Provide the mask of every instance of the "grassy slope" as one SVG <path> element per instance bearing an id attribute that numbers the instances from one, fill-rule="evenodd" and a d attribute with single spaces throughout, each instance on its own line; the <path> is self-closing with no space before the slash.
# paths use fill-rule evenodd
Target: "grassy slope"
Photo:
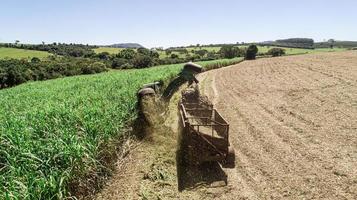
<path id="1" fill-rule="evenodd" d="M 13 88 L 0 90 L 0 141 L 0 200 L 8 196 L 23 199 L 37 199 L 62 198 L 67 195 L 66 189 L 70 180 L 81 178 L 89 174 L 93 174 L 100 169 L 100 161 L 104 152 L 111 150 L 109 144 L 122 134 L 122 130 L 128 119 L 135 117 L 136 92 L 142 84 L 151 82 L 160 79 L 168 79 L 178 73 L 182 65 L 178 64 L 137 70 L 115 71 L 94 75 L 86 75 L 24 84 Z M 217 61 L 200 62 L 204 65 L 219 62 Z M 235 62 L 241 59 L 237 58 L 229 61 Z"/>
<path id="2" fill-rule="evenodd" d="M 98 53 L 107 52 L 111 54 L 115 54 L 119 53 L 122 49 L 121 48 L 105 47 L 101 47 L 93 49 L 95 52 L 96 53 Z"/>
<path id="3" fill-rule="evenodd" d="M 50 55 L 48 52 L 43 51 L 25 50 L 24 49 L 8 48 L 0 47 L 0 59 L 9 58 L 14 58 L 18 59 L 25 58 L 30 59 L 34 57 L 43 58 L 44 58 Z"/>

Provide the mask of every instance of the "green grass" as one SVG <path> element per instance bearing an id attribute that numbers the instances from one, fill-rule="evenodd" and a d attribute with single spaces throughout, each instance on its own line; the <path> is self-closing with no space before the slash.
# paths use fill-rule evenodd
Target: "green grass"
<path id="1" fill-rule="evenodd" d="M 123 49 L 121 48 L 105 47 L 101 47 L 93 49 L 95 52 L 96 53 L 98 53 L 107 52 L 111 54 L 116 54 L 118 53 Z"/>
<path id="2" fill-rule="evenodd" d="M 302 54 L 311 53 L 328 52 L 335 52 L 347 50 L 348 49 L 340 48 L 329 49 L 327 48 L 314 49 L 310 49 L 292 48 L 283 48 L 281 49 L 285 49 L 286 55 L 293 55 Z M 277 47 L 269 47 L 269 48 L 265 46 L 260 46 L 258 47 L 259 53 L 265 53 L 269 51 L 269 50 L 273 48 L 277 48 Z M 278 47 L 279 48 L 281 48 L 282 47 Z"/>
<path id="3" fill-rule="evenodd" d="M 30 59 L 34 57 L 42 58 L 46 58 L 47 56 L 51 55 L 50 53 L 43 51 L 27 50 L 14 48 L 10 48 L 0 47 L 0 59 L 10 58 L 21 59 Z"/>
<path id="4" fill-rule="evenodd" d="M 193 50 L 197 50 L 204 49 L 208 51 L 214 51 L 218 52 L 219 51 L 221 47 L 189 47 L 191 48 L 186 48 L 190 53 L 192 49 Z"/>
<path id="5" fill-rule="evenodd" d="M 102 160 L 116 148 L 112 145 L 123 133 L 123 129 L 127 121 L 136 117 L 136 93 L 142 84 L 152 82 L 159 79 L 166 80 L 176 75 L 182 67 L 182 63 L 137 70 L 115 71 L 94 75 L 85 75 L 39 82 L 28 83 L 12 88 L 0 90 L 0 199 L 61 199 L 68 196 L 68 184 L 75 180 L 80 180 L 84 177 L 92 176 L 104 169 Z M 232 64 L 242 59 L 238 59 L 200 62 L 203 66 L 210 68 L 219 67 L 219 63 Z"/>

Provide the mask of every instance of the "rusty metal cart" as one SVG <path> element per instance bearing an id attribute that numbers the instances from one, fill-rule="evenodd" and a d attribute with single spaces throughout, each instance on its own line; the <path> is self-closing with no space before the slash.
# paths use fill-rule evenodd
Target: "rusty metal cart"
<path id="1" fill-rule="evenodd" d="M 229 125 L 227 122 L 212 105 L 207 105 L 200 102 L 195 102 L 181 101 L 179 104 L 179 109 L 183 131 L 183 137 L 187 146 L 187 155 L 188 159 L 191 164 L 199 164 L 206 162 L 217 161 L 224 167 L 234 168 L 235 164 L 235 154 L 234 149 L 229 142 Z"/>

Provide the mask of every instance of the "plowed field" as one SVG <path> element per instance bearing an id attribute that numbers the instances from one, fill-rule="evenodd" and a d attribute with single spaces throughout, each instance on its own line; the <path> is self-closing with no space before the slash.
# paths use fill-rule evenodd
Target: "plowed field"
<path id="1" fill-rule="evenodd" d="M 217 108 L 230 124 L 230 140 L 236 151 L 236 168 L 227 170 L 229 192 L 221 193 L 220 199 L 353 199 L 357 199 L 357 52 L 315 54 L 264 59 L 253 61 L 246 61 L 238 65 L 211 71 L 201 75 L 201 87 L 214 103 Z"/>

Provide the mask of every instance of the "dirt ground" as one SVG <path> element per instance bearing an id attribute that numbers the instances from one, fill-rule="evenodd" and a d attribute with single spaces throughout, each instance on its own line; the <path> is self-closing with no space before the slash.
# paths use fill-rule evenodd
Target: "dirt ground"
<path id="1" fill-rule="evenodd" d="M 294 56 L 247 61 L 239 65 L 208 72 L 201 77 L 204 83 L 204 90 L 214 102 L 218 109 L 231 125 L 230 130 L 231 141 L 236 149 L 236 169 L 228 171 L 228 184 L 233 187 L 232 193 L 223 194 L 221 198 L 232 199 L 246 198 L 251 199 L 357 199 L 357 52 L 350 52 L 341 53 L 317 54 Z"/>
<path id="2" fill-rule="evenodd" d="M 97 199 L 233 199 L 357 199 L 357 51 L 338 53 L 328 53 L 261 59 L 253 61 L 246 61 L 237 65 L 207 72 L 200 75 L 200 89 L 207 95 L 230 124 L 230 140 L 236 151 L 236 169 L 222 169 L 214 164 L 186 173 L 177 168 L 178 163 L 176 159 L 177 134 L 175 105 L 178 97 L 171 104 L 171 113 L 164 124 L 171 129 L 162 134 L 154 141 L 145 141 L 129 154 L 129 161 L 119 165 L 117 171 Z M 228 185 L 221 184 L 227 180 Z"/>

